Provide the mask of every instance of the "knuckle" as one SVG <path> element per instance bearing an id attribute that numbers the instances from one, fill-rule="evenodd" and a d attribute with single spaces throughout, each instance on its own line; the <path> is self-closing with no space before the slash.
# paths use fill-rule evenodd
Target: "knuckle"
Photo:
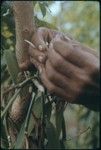
<path id="1" fill-rule="evenodd" d="M 52 93 L 56 92 L 55 91 L 55 89 L 54 85 L 50 85 L 47 87 L 49 92 Z"/>
<path id="2" fill-rule="evenodd" d="M 37 31 L 39 33 L 45 32 L 44 31 L 48 28 L 45 27 L 39 27 Z"/>
<path id="3" fill-rule="evenodd" d="M 63 63 L 62 58 L 58 57 L 55 59 L 54 60 L 53 64 L 56 69 L 58 69 L 61 65 Z"/>
<path id="4" fill-rule="evenodd" d="M 48 90 L 50 93 L 54 93 L 54 89 L 55 90 L 53 86 L 52 86 L 48 88 Z"/>

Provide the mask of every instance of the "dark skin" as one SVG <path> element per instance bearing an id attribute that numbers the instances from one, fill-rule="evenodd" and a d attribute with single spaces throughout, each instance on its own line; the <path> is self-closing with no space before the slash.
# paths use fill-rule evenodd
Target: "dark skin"
<path id="1" fill-rule="evenodd" d="M 87 47 L 76 41 L 72 38 L 69 36 L 65 36 L 64 34 L 45 28 L 39 28 L 32 38 L 32 42 L 36 47 L 34 50 L 31 46 L 29 49 L 30 60 L 32 64 L 33 64 L 39 69 L 41 81 L 48 90 L 49 92 L 58 96 L 71 103 L 80 104 L 82 104 L 93 110 L 98 110 L 99 100 L 99 58 L 96 54 L 91 48 Z M 49 44 L 47 47 L 47 40 Z"/>

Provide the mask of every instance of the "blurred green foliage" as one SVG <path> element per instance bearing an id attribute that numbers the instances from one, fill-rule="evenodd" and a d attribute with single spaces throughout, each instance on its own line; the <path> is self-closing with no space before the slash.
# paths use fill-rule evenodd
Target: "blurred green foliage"
<path id="1" fill-rule="evenodd" d="M 75 37 L 75 39 L 76 39 L 82 43 L 87 45 L 95 49 L 95 50 L 99 50 L 99 29 L 100 31 L 99 22 L 99 2 L 95 1 L 49 1 L 51 2 L 47 2 L 49 9 L 42 4 L 41 2 L 39 6 L 36 2 L 35 9 L 35 13 L 38 19 L 43 21 L 42 24 L 43 25 L 47 24 L 45 22 L 51 23 L 54 27 L 55 26 L 61 31 L 65 33 L 69 33 Z M 100 119 L 99 113 L 91 111 L 86 108 L 85 107 L 76 105 L 68 104 L 66 109 L 64 113 L 66 125 L 66 130 L 67 140 L 65 143 L 66 148 L 71 149 L 89 149 L 98 148 L 99 146 L 99 117 Z M 2 80 L 5 80 L 4 76 L 6 76 L 6 63 L 4 58 L 3 55 L 4 50 L 9 50 L 14 51 L 15 47 L 15 27 L 13 14 L 11 4 L 10 6 L 11 1 L 5 1 L 1 6 L 1 64 Z M 55 8 L 58 7 L 58 11 L 57 12 L 52 14 L 52 10 L 50 13 L 51 8 L 57 9 Z M 3 87 L 5 86 L 4 84 Z"/>

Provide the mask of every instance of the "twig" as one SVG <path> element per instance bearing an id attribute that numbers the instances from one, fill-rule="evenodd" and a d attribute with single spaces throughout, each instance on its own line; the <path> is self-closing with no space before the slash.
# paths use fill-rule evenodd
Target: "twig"
<path id="1" fill-rule="evenodd" d="M 29 145 L 28 136 L 29 135 L 25 134 L 25 137 L 26 149 L 29 149 Z"/>
<path id="2" fill-rule="evenodd" d="M 39 91 L 44 92 L 44 87 L 40 84 L 38 80 L 32 80 L 35 85 L 38 89 Z"/>
<path id="3" fill-rule="evenodd" d="M 22 88 L 26 83 L 36 77 L 32 77 L 30 78 L 29 78 L 20 83 L 13 86 L 6 90 L 3 94 L 3 95 L 6 94 L 11 91 L 17 88 Z"/>
<path id="4" fill-rule="evenodd" d="M 32 97 L 29 108 L 27 114 L 25 125 L 25 132 L 27 133 L 29 122 L 31 112 L 33 104 L 34 104 L 35 99 L 37 95 L 37 93 L 33 93 L 32 96 Z"/>

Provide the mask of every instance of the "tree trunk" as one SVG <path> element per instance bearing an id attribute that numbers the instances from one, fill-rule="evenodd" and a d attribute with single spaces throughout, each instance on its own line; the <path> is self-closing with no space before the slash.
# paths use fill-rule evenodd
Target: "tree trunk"
<path id="1" fill-rule="evenodd" d="M 33 2 L 31 1 L 14 1 L 13 4 L 14 13 L 16 29 L 16 54 L 18 63 L 20 68 L 25 70 L 26 69 L 27 69 L 30 64 L 28 53 L 28 47 L 27 43 L 24 42 L 25 39 L 30 40 L 32 34 L 35 30 L 35 26 L 33 17 L 34 13 L 33 8 Z"/>
<path id="2" fill-rule="evenodd" d="M 24 70 L 29 68 L 27 67 L 31 64 L 30 63 L 28 52 L 28 45 L 24 42 L 25 39 L 30 40 L 32 33 L 34 33 L 35 29 L 34 21 L 33 16 L 34 15 L 33 10 L 33 2 L 31 1 L 14 1 L 13 4 L 14 15 L 15 19 L 16 33 L 16 55 L 18 63 L 19 66 L 21 70 L 24 69 Z M 19 96 L 16 99 L 12 105 L 10 113 L 10 116 L 13 122 L 19 126 L 20 129 L 22 123 L 24 120 L 25 119 L 28 108 L 30 101 L 31 97 L 31 93 L 29 91 L 29 85 L 25 85 L 27 86 L 23 87 L 21 91 Z M 17 135 L 16 129 L 14 127 L 13 130 L 10 126 L 10 130 L 12 141 L 14 141 Z M 23 79 L 20 80 L 22 80 L 25 78 L 22 76 Z"/>

